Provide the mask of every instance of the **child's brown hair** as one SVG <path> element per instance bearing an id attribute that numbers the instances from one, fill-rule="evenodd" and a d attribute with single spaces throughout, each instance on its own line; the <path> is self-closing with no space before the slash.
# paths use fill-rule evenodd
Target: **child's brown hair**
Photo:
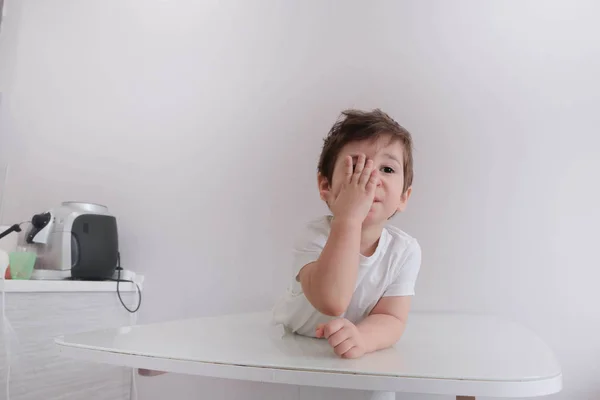
<path id="1" fill-rule="evenodd" d="M 410 133 L 387 114 L 379 109 L 368 112 L 352 109 L 344 110 L 325 138 L 318 166 L 318 171 L 331 185 L 334 167 L 341 149 L 350 142 L 366 140 L 374 140 L 381 136 L 386 134 L 391 136 L 391 140 L 398 140 L 402 143 L 404 150 L 403 170 L 404 174 L 404 182 L 403 193 L 411 187 L 413 179 L 412 137 Z"/>

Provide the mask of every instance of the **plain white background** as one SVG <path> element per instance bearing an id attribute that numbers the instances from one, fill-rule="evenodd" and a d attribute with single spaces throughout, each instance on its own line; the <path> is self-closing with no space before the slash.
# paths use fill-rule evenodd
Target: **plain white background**
<path id="1" fill-rule="evenodd" d="M 420 239 L 424 255 L 414 308 L 492 313 L 513 319 L 535 330 L 555 351 L 564 369 L 565 390 L 552 399 L 599 399 L 600 267 L 597 256 L 599 213 L 600 127 L 600 27 L 597 23 L 600 5 L 593 1 L 321 1 L 65 0 L 9 0 L 0 38 L 0 91 L 4 92 L 0 131 L 0 164 L 11 163 L 0 224 L 14 223 L 69 199 L 104 203 L 118 217 L 123 266 L 147 276 L 141 322 L 269 308 L 286 285 L 290 244 L 300 224 L 326 211 L 318 198 L 314 173 L 322 139 L 343 107 L 383 108 L 413 133 L 416 142 L 414 195 L 407 211 L 392 222 Z M 175 391 L 177 399 L 209 398 L 296 399 L 300 388 L 169 376 L 140 380 L 140 399 L 162 399 Z"/>

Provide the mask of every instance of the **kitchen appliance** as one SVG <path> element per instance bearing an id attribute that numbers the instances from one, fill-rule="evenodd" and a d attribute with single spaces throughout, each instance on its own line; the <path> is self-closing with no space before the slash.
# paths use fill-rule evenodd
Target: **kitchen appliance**
<path id="1" fill-rule="evenodd" d="M 118 235 L 116 218 L 110 214 L 106 206 L 91 203 L 77 202 L 63 202 L 61 206 L 44 213 L 34 215 L 31 222 L 32 226 L 26 237 L 27 243 L 34 244 L 37 255 L 37 260 L 32 279 L 63 279 L 68 278 L 84 280 L 98 280 L 111 279 L 119 263 Z"/>

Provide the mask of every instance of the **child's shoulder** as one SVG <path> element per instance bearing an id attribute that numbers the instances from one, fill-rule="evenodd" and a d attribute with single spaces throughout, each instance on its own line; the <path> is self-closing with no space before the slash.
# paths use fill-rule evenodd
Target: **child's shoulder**
<path id="1" fill-rule="evenodd" d="M 301 232 L 302 235 L 317 236 L 321 236 L 323 235 L 328 236 L 330 232 L 331 228 L 331 221 L 332 217 L 325 215 L 311 220 L 305 223 L 302 231 Z"/>
<path id="2" fill-rule="evenodd" d="M 303 224 L 302 229 L 295 235 L 295 247 L 302 247 L 310 243 L 318 244 L 324 247 L 331 229 L 331 216 L 326 215 L 311 220 Z"/>
<path id="3" fill-rule="evenodd" d="M 306 223 L 306 227 L 309 228 L 320 230 L 330 230 L 331 226 L 331 222 L 333 218 L 331 215 L 323 215 L 309 221 Z"/>
<path id="4" fill-rule="evenodd" d="M 395 226 L 391 225 L 386 225 L 385 230 L 387 231 L 389 238 L 389 242 L 388 249 L 393 249 L 399 251 L 414 249 L 419 248 L 418 240 L 399 228 Z"/>
<path id="5" fill-rule="evenodd" d="M 404 241 L 410 242 L 416 240 L 415 238 L 399 228 L 395 226 L 391 225 L 386 225 L 385 228 L 391 236 L 399 240 Z"/>

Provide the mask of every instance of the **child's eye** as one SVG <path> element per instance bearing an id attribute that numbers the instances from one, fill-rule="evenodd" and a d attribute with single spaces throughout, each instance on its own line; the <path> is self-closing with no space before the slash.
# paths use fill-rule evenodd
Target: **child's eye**
<path id="1" fill-rule="evenodd" d="M 383 173 L 390 174 L 396 172 L 390 167 L 382 167 L 381 170 Z"/>

